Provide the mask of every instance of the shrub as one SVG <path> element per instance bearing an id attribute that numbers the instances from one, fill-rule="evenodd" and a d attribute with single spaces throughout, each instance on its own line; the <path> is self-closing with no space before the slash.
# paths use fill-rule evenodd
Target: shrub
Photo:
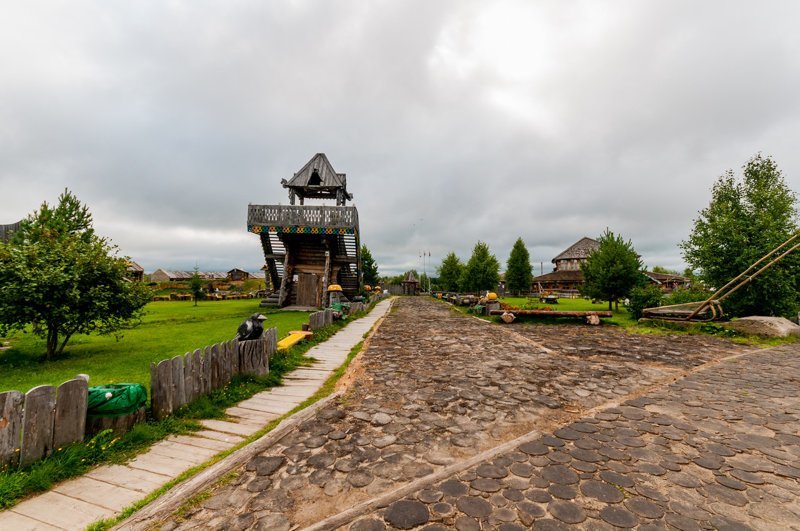
<path id="1" fill-rule="evenodd" d="M 632 315 L 634 319 L 638 319 L 642 317 L 643 310 L 647 308 L 659 306 L 662 299 L 662 293 L 659 287 L 651 284 L 652 285 L 637 286 L 630 291 L 628 310 Z"/>

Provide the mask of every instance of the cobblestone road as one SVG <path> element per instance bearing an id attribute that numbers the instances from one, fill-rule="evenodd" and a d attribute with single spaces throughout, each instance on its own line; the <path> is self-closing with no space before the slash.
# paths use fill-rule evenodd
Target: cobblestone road
<path id="1" fill-rule="evenodd" d="M 453 312 L 449 306 L 426 298 L 401 298 L 374 338 L 356 370 L 349 392 L 243 468 L 236 479 L 180 519 L 167 522 L 163 529 L 287 529 L 309 525 L 536 429 L 551 434 L 421 491 L 351 525 L 353 530 L 418 527 L 476 529 L 578 524 L 591 528 L 633 524 L 686 526 L 722 524 L 721 511 L 731 520 L 798 521 L 790 503 L 796 503 L 797 479 L 792 463 L 798 460 L 798 370 L 795 346 L 763 355 L 726 341 L 703 337 L 632 336 L 607 327 L 590 329 L 582 326 L 496 326 Z M 744 354 L 746 363 L 722 362 L 666 387 L 693 367 L 734 354 Z"/>

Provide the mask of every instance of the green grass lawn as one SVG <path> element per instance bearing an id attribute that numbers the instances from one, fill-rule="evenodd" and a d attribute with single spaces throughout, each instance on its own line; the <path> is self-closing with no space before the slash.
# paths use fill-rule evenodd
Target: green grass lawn
<path id="1" fill-rule="evenodd" d="M 257 299 L 201 302 L 195 307 L 191 301 L 157 302 L 148 304 L 142 323 L 124 333 L 119 341 L 114 336 L 82 335 L 73 337 L 60 359 L 46 362 L 40 358 L 45 349 L 44 341 L 29 333 L 17 333 L 10 337 L 11 348 L 0 352 L 0 391 L 13 390 L 24 392 L 38 385 L 48 384 L 57 385 L 81 373 L 90 375 L 90 385 L 117 383 L 141 383 L 149 388 L 150 374 L 150 363 L 173 357 L 192 350 L 233 338 L 240 323 L 247 317 L 258 311 L 268 316 L 265 327 L 277 327 L 279 339 L 308 321 L 309 313 L 272 311 L 261 309 Z"/>
<path id="2" fill-rule="evenodd" d="M 539 302 L 539 299 L 504 297 L 501 301 L 512 306 L 534 309 L 539 308 L 551 308 L 557 311 L 608 311 L 608 302 L 603 302 L 594 304 L 589 300 L 581 298 L 576 299 L 562 298 L 558 299 L 558 304 L 547 304 Z M 612 318 L 602 318 L 604 323 L 627 327 L 635 326 L 636 322 L 626 308 L 620 305 L 620 310 L 612 312 L 615 314 Z M 554 318 L 540 318 L 527 316 L 521 318 L 535 322 L 582 322 L 578 319 L 564 318 L 552 319 Z"/>

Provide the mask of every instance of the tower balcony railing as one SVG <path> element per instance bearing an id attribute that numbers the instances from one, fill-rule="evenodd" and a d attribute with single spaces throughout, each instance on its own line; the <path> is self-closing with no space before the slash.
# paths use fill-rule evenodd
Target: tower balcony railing
<path id="1" fill-rule="evenodd" d="M 283 205 L 257 205 L 249 204 L 248 209 L 248 229 L 257 226 L 287 226 L 356 229 L 358 228 L 358 213 L 355 207 L 313 205 L 309 206 Z"/>

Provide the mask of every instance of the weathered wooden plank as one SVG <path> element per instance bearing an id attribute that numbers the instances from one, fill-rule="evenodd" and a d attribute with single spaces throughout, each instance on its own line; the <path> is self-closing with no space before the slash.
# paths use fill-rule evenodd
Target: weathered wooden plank
<path id="1" fill-rule="evenodd" d="M 82 441 L 85 433 L 88 393 L 88 382 L 80 377 L 63 383 L 57 389 L 54 420 L 53 439 L 53 447 L 57 449 L 71 443 Z"/>
<path id="2" fill-rule="evenodd" d="M 186 404 L 192 403 L 196 396 L 195 394 L 193 372 L 193 356 L 190 351 L 183 356 L 183 368 L 184 390 Z"/>
<path id="3" fill-rule="evenodd" d="M 223 358 L 223 362 L 222 366 L 223 370 L 223 385 L 226 385 L 230 383 L 232 375 L 232 353 L 229 342 L 225 342 L 220 344 L 220 348 Z"/>
<path id="4" fill-rule="evenodd" d="M 214 389 L 212 386 L 212 370 L 211 349 L 208 345 L 204 350 L 203 357 L 203 384 L 204 394 L 208 394 Z"/>
<path id="5" fill-rule="evenodd" d="M 272 357 L 277 351 L 277 328 L 273 327 L 268 329 L 264 331 L 263 337 L 266 342 L 266 351 L 268 359 Z"/>
<path id="6" fill-rule="evenodd" d="M 212 390 L 216 390 L 222 387 L 221 382 L 220 357 L 219 344 L 215 344 L 210 347 L 212 364 Z"/>
<path id="7" fill-rule="evenodd" d="M 231 372 L 233 376 L 240 374 L 240 369 L 239 344 L 238 340 L 235 339 L 228 342 L 228 348 L 230 349 L 231 361 Z"/>
<path id="8" fill-rule="evenodd" d="M 24 466 L 40 459 L 51 453 L 53 441 L 53 426 L 56 391 L 53 386 L 45 385 L 33 388 L 25 394 L 22 441 L 20 452 L 20 465 Z"/>
<path id="9" fill-rule="evenodd" d="M 333 322 L 333 310 L 329 309 L 325 310 L 324 311 L 325 318 L 324 325 L 324 326 L 331 325 Z"/>
<path id="10" fill-rule="evenodd" d="M 17 391 L 9 391 L 0 394 L 0 470 L 5 466 L 15 465 L 18 462 L 22 428 L 24 395 Z"/>
<path id="11" fill-rule="evenodd" d="M 185 389 L 184 377 L 183 356 L 176 356 L 171 359 L 173 396 L 173 412 L 186 404 Z"/>
<path id="12" fill-rule="evenodd" d="M 200 349 L 196 349 L 192 354 L 192 374 L 194 394 L 194 398 L 197 398 L 205 393 L 203 386 L 203 376 L 202 353 Z"/>
<path id="13" fill-rule="evenodd" d="M 170 415 L 173 411 L 173 399 L 172 364 L 171 360 L 162 360 L 156 367 L 156 375 L 155 380 L 159 383 L 153 388 L 152 401 L 152 407 L 154 416 L 158 419 L 164 418 Z"/>

